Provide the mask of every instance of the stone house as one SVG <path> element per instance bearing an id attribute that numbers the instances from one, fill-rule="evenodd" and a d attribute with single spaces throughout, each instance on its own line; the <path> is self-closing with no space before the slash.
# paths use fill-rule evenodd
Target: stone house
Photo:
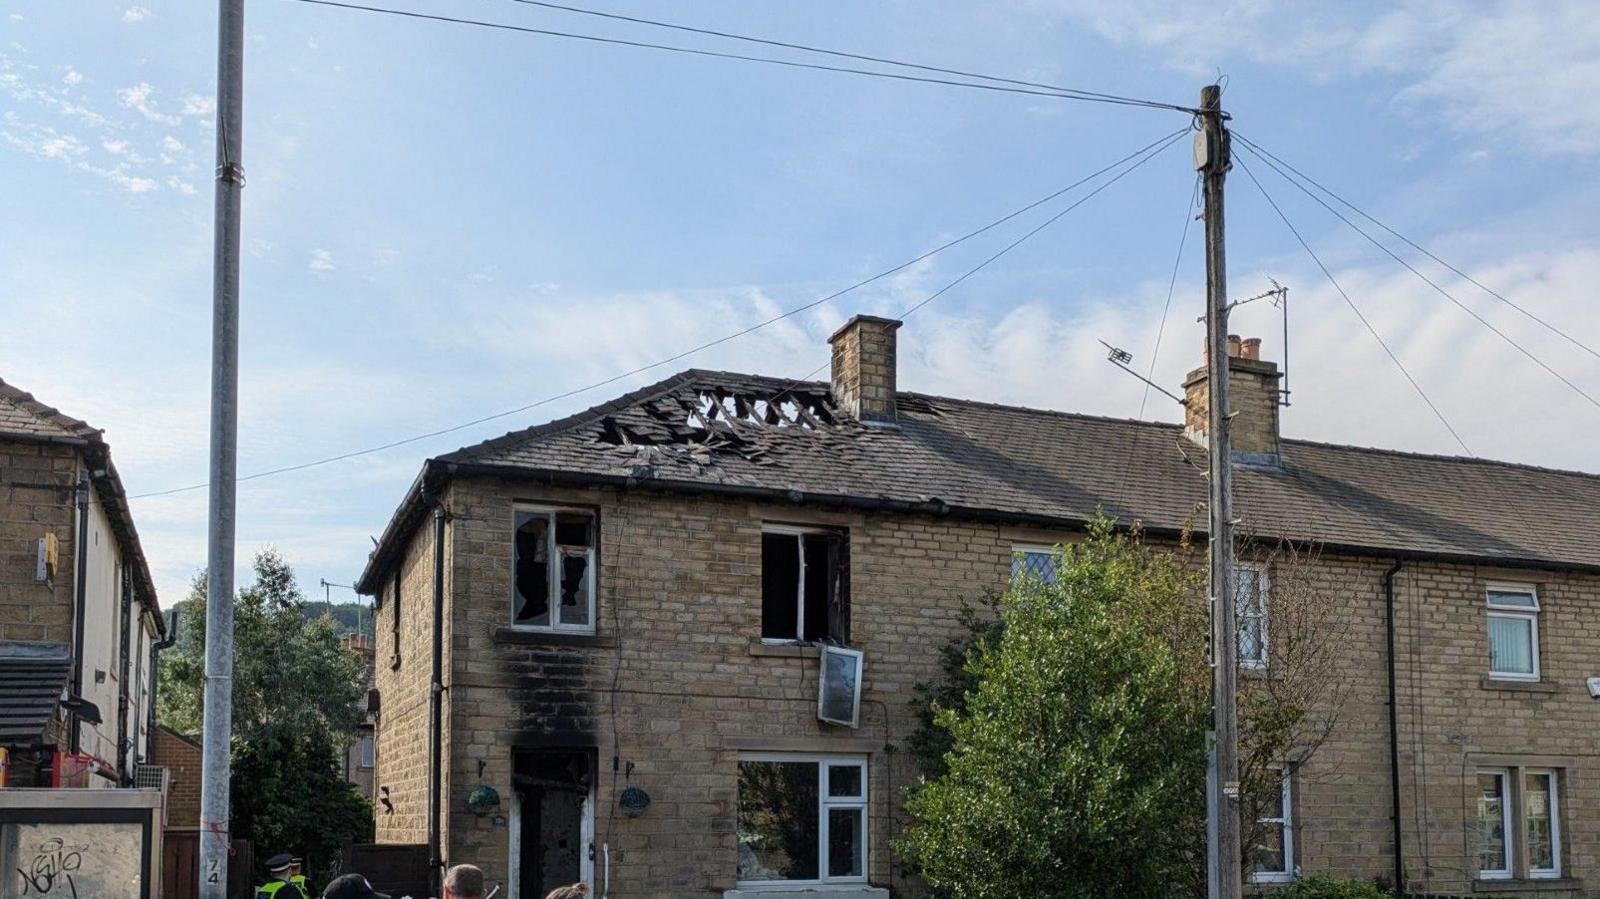
<path id="1" fill-rule="evenodd" d="M 902 827 L 901 794 L 917 775 L 906 746 L 915 685 L 934 677 L 961 604 L 1003 587 L 1017 565 L 1049 566 L 1048 547 L 1074 539 L 1100 510 L 1167 540 L 1204 515 L 1203 413 L 1178 426 L 1018 408 L 896 390 L 896 321 L 858 316 L 834 334 L 832 379 L 821 383 L 691 370 L 576 415 L 428 460 L 381 537 L 357 588 L 377 601 L 376 829 L 380 843 L 428 843 L 435 863 L 476 862 L 515 899 L 582 878 L 601 896 L 742 898 L 784 889 L 845 898 L 921 894 L 889 846 Z M 1280 437 L 1278 370 L 1245 341 L 1232 360 L 1237 505 L 1250 532 L 1320 547 L 1314 576 L 1338 596 L 1349 628 L 1336 662 L 1351 691 L 1341 727 L 1302 768 L 1289 768 L 1254 858 L 1261 887 L 1312 873 L 1390 879 L 1398 868 L 1413 894 L 1600 897 L 1600 702 L 1600 477 L 1511 464 L 1307 442 Z M 1271 571 L 1246 611 L 1258 664 L 1271 665 Z M 1186 379 L 1190 398 L 1203 400 L 1204 371 Z"/>
<path id="2" fill-rule="evenodd" d="M 48 406 L 19 389 L 0 380 L 0 749 L 5 750 L 5 786 L 128 786 L 134 783 L 135 768 L 150 757 L 153 726 L 154 660 L 165 634 L 150 573 L 142 552 L 124 490 L 101 431 Z"/>

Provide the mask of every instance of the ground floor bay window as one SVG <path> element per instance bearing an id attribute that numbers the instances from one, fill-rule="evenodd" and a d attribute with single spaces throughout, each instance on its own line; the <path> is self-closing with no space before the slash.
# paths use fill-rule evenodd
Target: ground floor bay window
<path id="1" fill-rule="evenodd" d="M 808 885 L 846 888 L 855 885 L 863 888 L 860 895 L 870 895 L 866 890 L 868 855 L 868 765 L 865 757 L 758 753 L 741 755 L 738 764 L 738 848 L 736 893 L 791 889 Z"/>

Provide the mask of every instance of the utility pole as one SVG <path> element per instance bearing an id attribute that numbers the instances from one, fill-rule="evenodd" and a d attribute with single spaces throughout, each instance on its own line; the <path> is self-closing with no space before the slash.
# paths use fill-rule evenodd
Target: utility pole
<path id="1" fill-rule="evenodd" d="M 1231 162 L 1226 117 L 1220 108 L 1221 86 L 1211 85 L 1201 89 L 1200 131 L 1196 139 L 1196 167 L 1203 173 L 1207 285 L 1208 444 L 1210 591 L 1212 637 L 1214 754 L 1211 782 L 1215 785 L 1209 805 L 1212 865 L 1211 899 L 1241 899 L 1242 856 L 1240 829 L 1237 706 L 1237 634 L 1235 622 L 1231 444 L 1229 436 L 1229 374 L 1224 205 L 1224 181 Z"/>
<path id="2" fill-rule="evenodd" d="M 227 899 L 230 840 L 230 757 L 232 702 L 233 615 L 236 487 L 239 251 L 242 190 L 244 183 L 241 152 L 244 0 L 219 0 L 219 29 L 213 299 L 213 316 L 205 676 L 200 823 L 200 899 Z"/>

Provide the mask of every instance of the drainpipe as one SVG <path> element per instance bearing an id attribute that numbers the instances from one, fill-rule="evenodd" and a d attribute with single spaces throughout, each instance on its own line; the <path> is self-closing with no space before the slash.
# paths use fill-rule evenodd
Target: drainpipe
<path id="1" fill-rule="evenodd" d="M 1395 611 L 1395 579 L 1403 564 L 1398 558 L 1384 576 L 1386 615 L 1388 702 L 1390 750 L 1393 853 L 1393 884 L 1397 898 L 1405 896 L 1404 865 L 1401 819 L 1401 793 L 1397 698 L 1396 618 Z"/>
<path id="2" fill-rule="evenodd" d="M 432 667 L 429 699 L 430 703 L 428 836 L 430 880 L 434 896 L 440 893 L 440 875 L 443 863 L 441 848 L 442 717 L 443 671 L 444 575 L 445 563 L 444 550 L 445 526 L 449 516 L 442 502 L 433 494 L 424 494 L 424 501 L 433 506 L 434 536 L 433 620 L 432 641 Z"/>
<path id="3" fill-rule="evenodd" d="M 121 580 L 120 637 L 119 648 L 118 743 L 117 770 L 123 786 L 132 786 L 133 782 L 131 759 L 133 741 L 129 734 L 128 720 L 131 666 L 130 635 L 133 626 L 132 609 L 132 580 L 127 562 L 122 565 Z"/>
<path id="4" fill-rule="evenodd" d="M 174 645 L 178 637 L 180 615 L 174 612 L 170 618 L 171 626 L 166 628 L 167 634 L 163 639 L 152 644 L 150 650 L 150 670 L 151 684 L 150 688 L 147 727 L 148 739 L 154 740 L 157 727 L 157 700 L 160 677 L 160 654 Z"/>
<path id="5" fill-rule="evenodd" d="M 76 494 L 77 530 L 74 547 L 75 561 L 72 695 L 81 698 L 83 690 L 83 661 L 85 634 L 86 582 L 87 574 L 88 511 L 90 476 L 86 469 L 80 473 Z M 78 754 L 81 747 L 81 723 L 75 712 L 71 721 L 69 743 L 71 753 Z"/>

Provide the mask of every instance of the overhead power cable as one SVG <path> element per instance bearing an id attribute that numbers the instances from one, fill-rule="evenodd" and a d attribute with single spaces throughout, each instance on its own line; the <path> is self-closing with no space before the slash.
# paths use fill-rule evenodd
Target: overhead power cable
<path id="1" fill-rule="evenodd" d="M 1600 359 L 1600 352 L 1562 329 L 1483 283 L 1371 215 L 1251 139 L 1236 131 L 1232 133 L 1269 163 L 1275 162 L 1331 198 L 1461 278 L 1595 358 Z"/>
<path id="2" fill-rule="evenodd" d="M 1082 100 L 1167 109 L 1197 114 L 1197 109 L 1180 105 L 1061 86 L 1052 84 L 904 61 L 886 57 L 836 50 L 798 43 L 758 37 L 730 32 L 539 0 L 510 0 L 525 5 L 665 29 L 835 57 L 1018 86 L 1041 89 Z"/>
<path id="3" fill-rule="evenodd" d="M 958 80 L 775 58 L 679 46 L 457 17 L 333 0 L 293 0 L 302 3 L 400 17 L 580 41 L 809 70 L 831 72 L 1006 93 L 1014 93 L 1063 99 L 1140 106 L 1192 113 L 1190 108 L 1160 102 L 1092 95 L 1088 92 L 1066 93 L 1056 89 L 1040 89 L 1002 83 Z"/>
<path id="4" fill-rule="evenodd" d="M 321 466 L 379 452 L 460 431 L 588 392 L 672 363 L 716 346 L 739 338 L 876 282 L 989 231 L 1063 195 L 1132 160 L 1139 159 L 1133 168 L 1143 165 L 1151 156 L 1170 146 L 1189 130 L 1186 126 L 1159 138 L 1082 178 L 1018 209 L 906 261 L 812 301 L 792 308 L 752 325 L 659 360 L 619 373 L 598 381 L 507 410 L 483 416 L 458 424 L 368 447 L 296 464 L 270 469 L 239 477 L 236 482 L 249 481 Z M 135 495 L 129 499 L 153 498 L 204 489 L 209 484 L 201 483 Z M 1095 190 L 1095 194 L 1124 176 L 1131 168 Z M 1004 251 L 979 266 L 986 265 Z"/>
<path id="5" fill-rule="evenodd" d="M 1475 310 L 1463 303 L 1447 290 L 1315 194 L 1245 143 L 1244 148 L 1291 184 L 1299 189 L 1345 224 L 1479 323 L 1595 407 L 1600 409 L 1600 400 L 1546 363 L 1531 351 L 1492 323 Z"/>
<path id="6" fill-rule="evenodd" d="M 1390 359 L 1462 449 L 1469 456 L 1475 455 L 1439 408 L 1413 376 L 1316 253 L 1250 169 L 1242 156 L 1235 156 L 1238 162 L 1257 189 L 1283 222 Z"/>

